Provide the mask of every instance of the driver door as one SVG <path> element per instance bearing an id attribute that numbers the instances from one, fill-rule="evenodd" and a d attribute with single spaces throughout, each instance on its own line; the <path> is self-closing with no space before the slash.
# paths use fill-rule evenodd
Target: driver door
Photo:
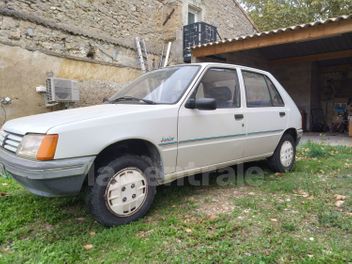
<path id="1" fill-rule="evenodd" d="M 178 148 L 177 171 L 184 171 L 223 163 L 239 159 L 243 157 L 243 153 L 245 137 L 243 109 L 241 106 L 241 94 L 236 69 L 216 68 L 209 68 L 203 76 L 197 87 L 190 97 L 196 100 L 200 98 L 212 98 L 216 100 L 217 108 L 214 110 L 189 109 L 182 105 L 179 112 L 178 129 Z"/>

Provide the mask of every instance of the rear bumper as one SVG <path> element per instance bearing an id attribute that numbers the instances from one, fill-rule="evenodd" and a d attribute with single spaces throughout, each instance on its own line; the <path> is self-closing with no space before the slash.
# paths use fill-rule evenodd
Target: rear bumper
<path id="1" fill-rule="evenodd" d="M 48 161 L 37 161 L 20 158 L 16 155 L 4 150 L 0 148 L 0 162 L 4 167 L 13 177 L 18 182 L 31 192 L 37 195 L 50 197 L 55 196 L 59 196 L 74 195 L 79 193 L 86 176 L 88 173 L 93 163 L 95 158 L 94 156 L 88 157 L 76 158 Z"/>

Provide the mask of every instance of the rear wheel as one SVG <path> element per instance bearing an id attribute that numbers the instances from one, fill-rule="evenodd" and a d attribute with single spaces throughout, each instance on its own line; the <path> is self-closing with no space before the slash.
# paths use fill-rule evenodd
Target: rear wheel
<path id="1" fill-rule="evenodd" d="M 98 222 L 106 226 L 112 226 L 129 223 L 142 217 L 147 213 L 153 201 L 156 191 L 155 177 L 150 163 L 144 157 L 128 155 L 123 157 L 118 158 L 107 165 L 98 169 L 98 174 L 94 186 L 90 188 L 88 195 L 88 206 L 91 213 Z"/>
<path id="2" fill-rule="evenodd" d="M 268 160 L 268 164 L 271 169 L 275 172 L 286 172 L 291 171 L 294 165 L 296 152 L 296 145 L 295 141 L 291 135 L 289 134 L 284 134 L 279 143 L 274 153 Z"/>

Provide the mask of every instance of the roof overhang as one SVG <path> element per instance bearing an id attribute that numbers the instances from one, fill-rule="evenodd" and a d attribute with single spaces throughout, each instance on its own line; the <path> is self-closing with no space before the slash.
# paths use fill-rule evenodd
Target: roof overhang
<path id="1" fill-rule="evenodd" d="M 352 33 L 352 15 L 348 16 L 343 16 L 339 17 L 297 26 L 270 31 L 246 36 L 242 36 L 234 39 L 225 40 L 213 43 L 204 44 L 200 46 L 196 46 L 192 48 L 192 56 L 198 58 L 216 55 L 250 50 L 285 44 L 298 43 L 333 37 L 348 33 Z M 352 56 L 351 50 L 337 54 L 326 54 L 328 57 L 333 55 Z"/>

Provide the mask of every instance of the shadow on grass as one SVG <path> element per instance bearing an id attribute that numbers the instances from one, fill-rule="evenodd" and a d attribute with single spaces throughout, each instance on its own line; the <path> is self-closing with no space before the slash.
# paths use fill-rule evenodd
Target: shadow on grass
<path id="1" fill-rule="evenodd" d="M 153 211 L 168 204 L 176 202 L 181 204 L 188 200 L 189 197 L 194 195 L 195 192 L 208 190 L 232 188 L 234 189 L 242 187 L 253 187 L 258 188 L 273 174 L 269 169 L 265 161 L 260 161 L 258 162 L 254 162 L 228 167 L 225 171 L 221 169 L 207 173 L 193 175 L 177 180 L 165 185 L 158 186 L 154 203 L 152 209 Z M 257 173 L 245 173 L 254 168 L 257 168 Z"/>
<path id="2" fill-rule="evenodd" d="M 12 189 L 8 190 L 11 194 L 6 197 L 2 197 L 0 201 L 0 211 L 2 211 L 2 219 L 12 219 L 0 228 L 0 241 L 8 238 L 6 233 L 14 230 L 31 223 L 44 223 L 50 225 L 73 225 L 79 227 L 78 230 L 97 224 L 89 214 L 85 204 L 85 197 L 84 193 L 77 197 L 55 198 L 38 197 L 29 193 L 21 188 L 11 180 Z M 248 183 L 243 181 L 243 175 L 237 175 L 226 172 L 224 178 L 224 170 L 217 170 L 203 175 L 199 174 L 184 178 L 166 185 L 157 186 L 157 193 L 151 209 L 148 214 L 149 216 L 172 211 L 171 205 L 177 205 L 183 209 L 182 205 L 189 203 L 188 200 L 195 192 L 200 191 L 204 192 L 216 189 L 235 188 L 243 186 L 248 186 Z M 257 167 L 262 168 L 265 176 L 270 173 L 265 162 L 253 162 L 247 163 L 240 169 L 245 171 L 252 167 Z M 253 175 L 249 187 L 258 180 L 259 184 L 264 180 L 263 175 Z M 232 172 L 238 172 L 239 166 L 230 167 Z"/>

